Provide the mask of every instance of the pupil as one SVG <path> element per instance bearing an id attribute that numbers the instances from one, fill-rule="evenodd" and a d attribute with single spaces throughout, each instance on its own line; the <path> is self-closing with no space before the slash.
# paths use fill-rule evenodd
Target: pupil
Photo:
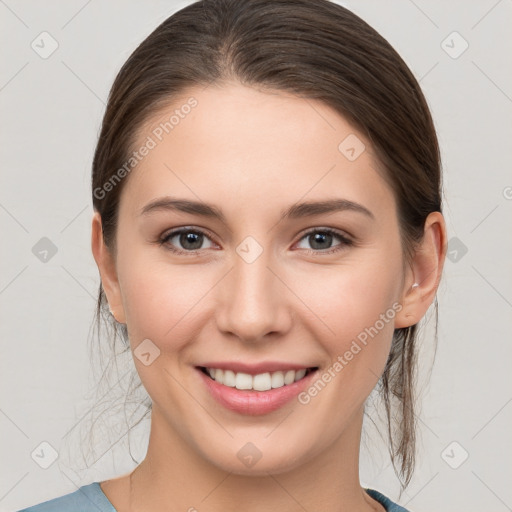
<path id="1" fill-rule="evenodd" d="M 313 243 L 311 244 L 313 248 L 317 248 L 321 249 L 325 248 L 325 243 L 322 244 L 321 242 L 325 242 L 327 240 L 328 243 L 332 237 L 333 236 L 327 233 L 317 233 L 311 236 L 313 236 Z M 317 243 L 320 242 L 320 246 L 319 247 L 315 247 L 316 242 Z"/>
<path id="2" fill-rule="evenodd" d="M 201 235 L 194 233 L 189 233 L 191 232 L 183 234 L 182 234 L 180 238 L 180 242 L 184 247 L 192 250 L 199 249 L 201 246 L 201 242 L 200 237 Z M 189 243 L 192 244 L 192 248 L 188 245 Z M 193 246 L 195 242 L 196 246 Z"/>

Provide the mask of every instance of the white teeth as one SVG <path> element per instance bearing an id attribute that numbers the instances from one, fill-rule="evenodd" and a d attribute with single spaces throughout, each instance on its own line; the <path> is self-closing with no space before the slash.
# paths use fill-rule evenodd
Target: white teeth
<path id="1" fill-rule="evenodd" d="M 207 368 L 207 373 L 216 381 L 230 387 L 235 387 L 240 390 L 249 390 L 264 391 L 282 387 L 293 383 L 303 378 L 308 373 L 306 369 L 297 370 L 279 371 L 270 373 L 268 372 L 252 376 L 252 375 L 240 372 L 236 373 L 230 370 Z"/>
<path id="2" fill-rule="evenodd" d="M 262 374 L 258 374 L 253 377 L 253 382 L 252 386 L 254 390 L 260 391 L 264 391 L 268 390 L 272 388 L 271 383 L 271 378 L 270 373 L 266 373 Z"/>
<path id="3" fill-rule="evenodd" d="M 240 390 L 243 390 L 252 389 L 253 382 L 253 378 L 250 374 L 242 373 L 237 373 L 235 379 L 235 387 Z M 218 381 L 222 383 L 224 382 L 222 381 Z"/>
<path id="4" fill-rule="evenodd" d="M 271 384 L 272 388 L 278 388 L 284 386 L 284 375 L 282 371 L 277 371 L 272 374 L 271 380 Z"/>
<path id="5" fill-rule="evenodd" d="M 231 387 L 235 387 L 236 385 L 236 377 L 234 372 L 230 370 L 225 370 L 224 372 L 223 381 L 222 381 L 224 385 Z"/>
<path id="6" fill-rule="evenodd" d="M 288 385 L 294 382 L 295 378 L 295 371 L 293 370 L 288 370 L 284 376 L 284 384 L 287 385 Z"/>
<path id="7" fill-rule="evenodd" d="M 301 379 L 305 376 L 306 372 L 306 369 L 302 369 L 297 371 L 296 370 L 295 379 L 293 380 L 297 381 Z"/>

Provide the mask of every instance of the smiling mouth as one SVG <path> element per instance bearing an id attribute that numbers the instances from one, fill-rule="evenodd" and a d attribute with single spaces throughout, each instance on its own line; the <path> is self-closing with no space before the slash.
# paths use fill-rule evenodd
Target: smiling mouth
<path id="1" fill-rule="evenodd" d="M 266 391 L 283 387 L 297 382 L 318 369 L 318 367 L 306 368 L 298 370 L 294 370 L 267 372 L 255 375 L 251 375 L 247 373 L 237 372 L 215 368 L 198 367 L 202 372 L 216 382 L 232 388 L 240 390 L 257 391 Z"/>

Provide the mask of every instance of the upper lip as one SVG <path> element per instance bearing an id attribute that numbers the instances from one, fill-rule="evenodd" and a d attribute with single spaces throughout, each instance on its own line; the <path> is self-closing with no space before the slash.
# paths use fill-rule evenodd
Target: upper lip
<path id="1" fill-rule="evenodd" d="M 222 361 L 213 361 L 201 364 L 200 367 L 211 368 L 226 370 L 230 370 L 236 373 L 246 373 L 252 375 L 256 375 L 269 372 L 294 370 L 298 370 L 312 368 L 316 368 L 315 366 L 285 362 L 273 361 L 266 361 L 258 363 L 250 363 Z"/>

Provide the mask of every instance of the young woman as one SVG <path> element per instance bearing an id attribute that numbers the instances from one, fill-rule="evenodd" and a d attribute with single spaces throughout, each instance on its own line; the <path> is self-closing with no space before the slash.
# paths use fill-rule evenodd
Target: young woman
<path id="1" fill-rule="evenodd" d="M 336 512 L 405 511 L 382 493 L 359 485 L 359 454 L 365 401 L 376 386 L 382 394 L 389 423 L 391 458 L 404 487 L 408 484 L 414 468 L 415 440 L 414 392 L 416 327 L 434 300 L 445 258 L 446 230 L 441 210 L 440 152 L 429 109 L 416 79 L 390 44 L 351 11 L 326 0 L 203 0 L 190 5 L 169 17 L 136 49 L 120 71 L 111 90 L 94 159 L 92 177 L 92 250 L 101 275 L 99 312 L 107 311 L 122 330 L 140 378 L 151 400 L 151 432 L 146 458 L 129 474 L 84 486 L 75 492 L 24 510 L 35 512 L 66 510 L 136 512 L 261 510 Z"/>

